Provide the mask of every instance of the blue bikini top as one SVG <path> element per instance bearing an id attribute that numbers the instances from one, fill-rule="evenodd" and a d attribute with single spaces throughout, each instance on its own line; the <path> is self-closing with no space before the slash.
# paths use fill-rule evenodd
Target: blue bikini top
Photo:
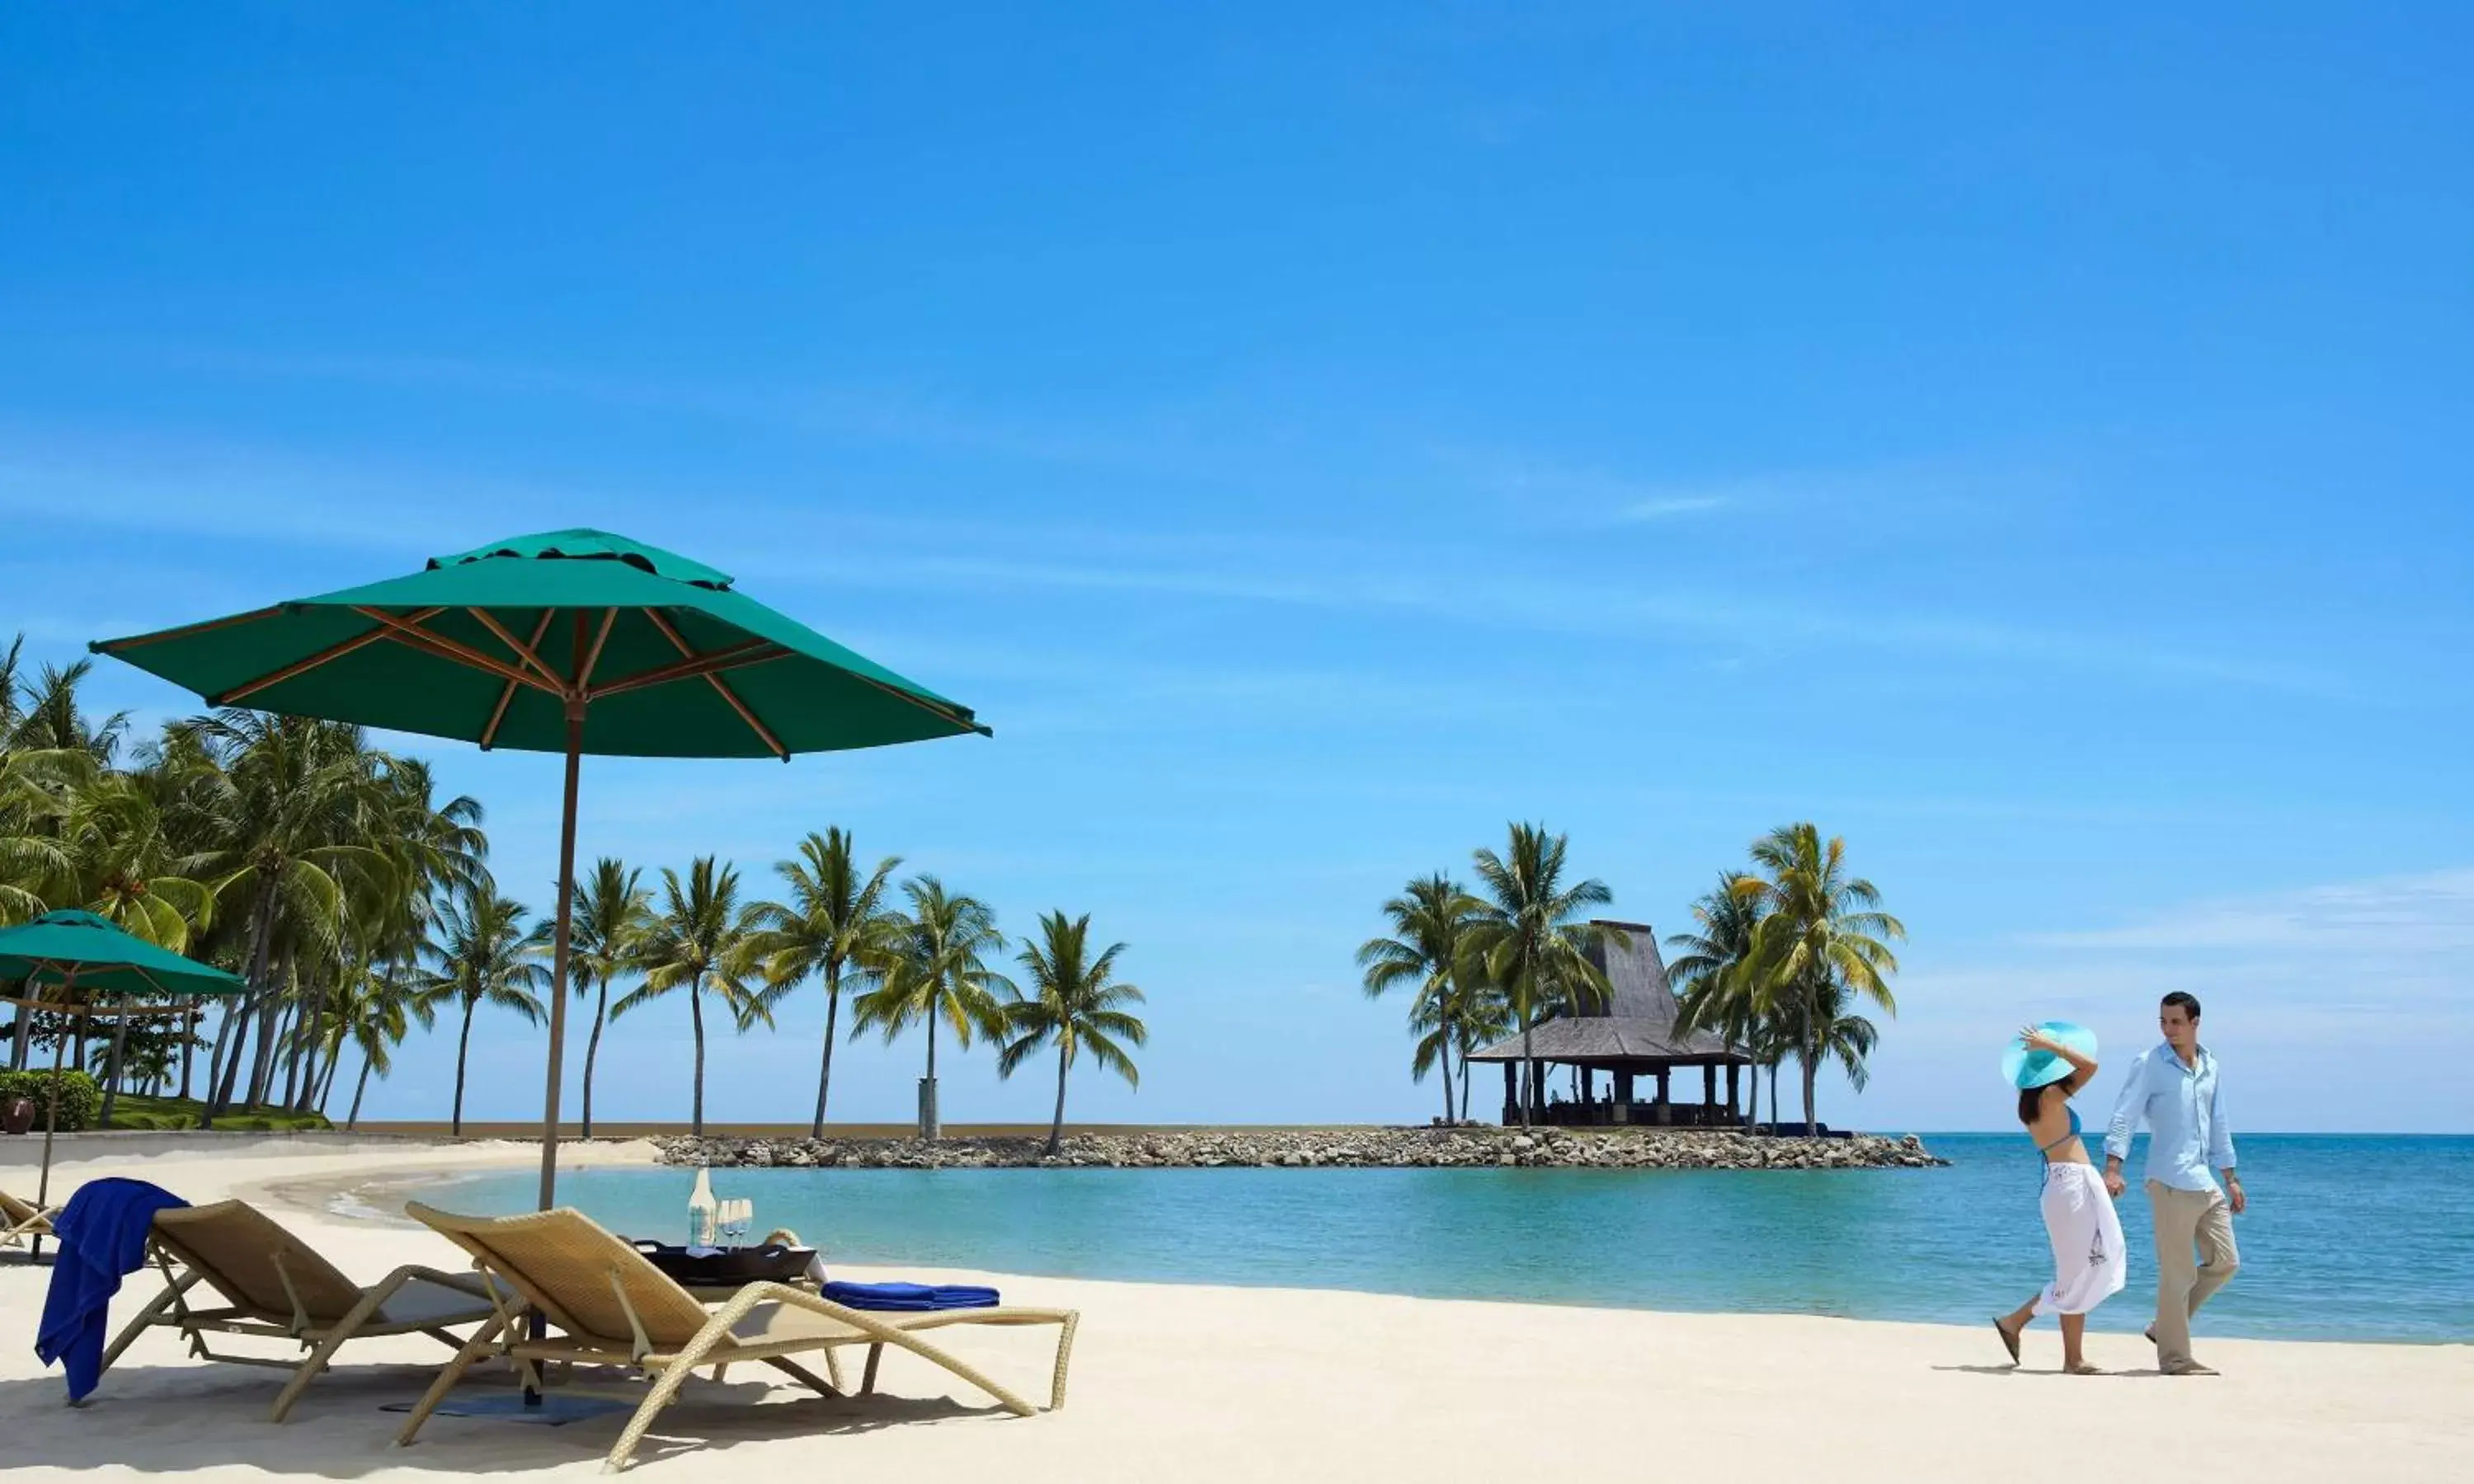
<path id="1" fill-rule="evenodd" d="M 2074 1107 L 2067 1107 L 2069 1121 L 2069 1133 L 2040 1147 L 2040 1158 L 2050 1166 L 2050 1151 L 2060 1144 L 2079 1136 L 2082 1130 L 2081 1120 Z"/>

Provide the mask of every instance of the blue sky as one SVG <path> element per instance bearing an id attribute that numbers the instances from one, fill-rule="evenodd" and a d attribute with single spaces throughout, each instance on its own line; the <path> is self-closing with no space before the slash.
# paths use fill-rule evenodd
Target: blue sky
<path id="1" fill-rule="evenodd" d="M 2030 1014 L 2084 1018 L 2126 1051 L 2165 988 L 2198 991 L 2248 1127 L 2474 1130 L 2474 1099 L 2445 1068 L 2474 1054 L 2468 402 L 2474 384 L 2465 17 L 2450 8 L 2187 8 L 2170 16 L 1985 15 L 1978 7 L 1507 7 L 671 8 L 12 7 L 0 34 L 0 619 L 39 653 L 382 575 L 497 536 L 592 522 L 690 552 L 841 640 L 979 708 L 997 738 L 776 763 L 587 764 L 582 850 L 657 865 L 719 851 L 760 881 L 802 832 L 834 824 L 991 900 L 1017 931 L 1052 905 L 1092 914 L 1153 1002 L 1143 1089 L 1078 1082 L 1077 1114 L 1159 1121 L 1424 1118 L 1441 1096 L 1408 1082 L 1402 1004 L 1363 1000 L 1350 961 L 1386 894 L 1538 818 L 1661 933 L 1762 828 L 1806 817 L 1841 835 L 1914 932 L 1870 1092 L 1828 1091 L 1825 1114 L 1881 1128 L 1997 1126 L 1999 1040 Z M 489 807 L 500 878 L 546 907 L 556 815 L 554 762 L 419 743 Z M 715 1044 L 716 1116 L 802 1117 L 822 1010 L 805 1003 L 773 1037 Z M 599 1092 L 609 1115 L 677 1116 L 685 1103 L 684 1010 L 618 1028 Z M 865 1041 L 838 1058 L 837 1113 L 905 1117 L 920 1048 Z M 538 1112 L 539 1035 L 484 1023 L 475 1112 Z M 1041 1086 L 999 1084 L 982 1053 L 949 1066 L 948 1118 L 1043 1116 Z M 440 1037 L 372 1095 L 377 1116 L 443 1113 L 452 1042 Z M 96 696 L 158 720 L 185 700 L 139 673 L 106 668 Z"/>

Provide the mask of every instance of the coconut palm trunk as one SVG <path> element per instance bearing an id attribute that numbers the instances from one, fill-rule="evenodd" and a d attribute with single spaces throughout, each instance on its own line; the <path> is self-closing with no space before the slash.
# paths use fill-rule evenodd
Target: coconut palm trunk
<path id="1" fill-rule="evenodd" d="M 594 1115 L 594 1088 L 597 1050 L 607 1017 L 608 987 L 606 980 L 596 980 L 596 1012 L 590 1035 L 584 1065 L 581 1105 L 580 1137 L 588 1139 L 593 1137 Z"/>
<path id="2" fill-rule="evenodd" d="M 365 1055 L 364 1064 L 358 1075 L 346 1127 L 349 1132 L 356 1127 L 372 1067 L 369 1058 Z"/>
<path id="3" fill-rule="evenodd" d="M 276 904 L 276 879 L 262 867 L 256 898 L 253 905 L 250 948 L 245 973 L 248 987 L 230 1063 L 226 1067 L 211 1112 L 219 1113 L 228 1110 L 240 1088 L 239 1071 L 243 1053 L 249 1049 L 253 1016 L 262 1027 L 274 995 L 270 963 Z M 251 1092 L 254 1101 L 259 1080 L 254 1061 Z M 263 1047 L 256 1061 L 263 1061 Z"/>
<path id="4" fill-rule="evenodd" d="M 191 1095 L 191 1078 L 193 1054 L 196 1039 L 196 1029 L 194 1018 L 198 1014 L 198 1000 L 194 998 L 188 1002 L 181 1021 L 182 1031 L 182 1054 L 180 1069 L 179 1097 L 185 1102 Z"/>
<path id="5" fill-rule="evenodd" d="M 114 1017 L 114 1027 L 108 1060 L 104 1092 L 99 1118 L 99 1128 L 110 1128 L 120 1084 L 129 1017 L 124 1005 L 122 1014 Z"/>
<path id="6" fill-rule="evenodd" d="M 461 1137 L 461 1114 L 466 1084 L 467 1060 L 474 1002 L 469 997 L 464 1004 L 459 1038 L 456 1075 L 450 1125 L 450 1137 Z"/>
<path id="7" fill-rule="evenodd" d="M 839 963 L 828 963 L 825 970 L 828 1015 L 822 1044 L 818 1090 L 812 1126 L 812 1138 L 821 1139 L 824 1136 L 832 1062 L 836 1041 L 839 990 Z"/>
<path id="8" fill-rule="evenodd" d="M 1060 1042 L 1056 1094 L 1051 1133 L 1046 1149 L 1047 1156 L 1055 1157 L 1061 1152 L 1062 1130 L 1068 1075 L 1071 1062 L 1071 1053 L 1069 1048 Z"/>
<path id="9" fill-rule="evenodd" d="M 928 1017 L 927 1070 L 921 1086 L 919 1114 L 920 1137 L 933 1141 L 941 1138 L 941 1129 L 937 1105 L 936 1056 L 936 1007 L 932 1004 Z"/>
<path id="10" fill-rule="evenodd" d="M 691 1109 L 691 1133 L 701 1138 L 704 1130 L 705 1031 L 701 1008 L 701 979 L 690 986 L 690 999 L 693 1036 L 693 1080 Z"/>
<path id="11" fill-rule="evenodd" d="M 1533 1125 L 1533 1110 L 1539 1099 L 1539 1085 L 1541 1069 L 1533 1053 L 1532 1022 L 1528 1010 L 1523 1007 L 1521 1028 L 1524 1076 L 1520 1123 L 1525 1130 Z"/>

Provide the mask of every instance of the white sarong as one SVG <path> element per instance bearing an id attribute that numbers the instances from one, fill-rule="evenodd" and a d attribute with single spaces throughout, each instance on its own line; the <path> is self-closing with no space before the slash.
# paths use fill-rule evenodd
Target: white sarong
<path id="1" fill-rule="evenodd" d="M 2096 1167 L 2083 1163 L 2055 1163 L 2048 1167 L 2040 1205 L 2053 1252 L 2056 1278 L 2037 1298 L 2033 1313 L 2086 1314 L 2124 1287 L 2126 1277 L 2126 1254 L 2118 1213 Z"/>

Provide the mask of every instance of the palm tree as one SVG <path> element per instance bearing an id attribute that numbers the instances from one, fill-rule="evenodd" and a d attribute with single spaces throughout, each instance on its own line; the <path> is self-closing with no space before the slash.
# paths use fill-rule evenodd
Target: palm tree
<path id="1" fill-rule="evenodd" d="M 331 1091 L 331 1068 L 339 1064 L 344 1041 L 348 1041 L 359 1049 L 363 1057 L 346 1124 L 347 1131 L 355 1127 L 373 1071 L 382 1080 L 392 1072 L 392 1049 L 401 1043 L 416 1018 L 425 1030 L 434 1022 L 434 1009 L 414 986 L 393 977 L 393 965 L 383 972 L 374 970 L 363 974 L 357 982 L 345 987 L 331 1023 L 328 1088 Z"/>
<path id="2" fill-rule="evenodd" d="M 643 934 L 651 920 L 649 898 L 640 885 L 641 870 L 627 869 L 619 859 L 600 857 L 577 893 L 570 930 L 570 967 L 578 996 L 593 991 L 596 1001 L 582 1080 L 581 1137 L 592 1137 L 594 1076 L 598 1046 L 608 1016 L 610 985 L 634 968 Z"/>
<path id="3" fill-rule="evenodd" d="M 1815 1089 L 1820 1061 L 1857 1042 L 1832 1029 L 1845 1017 L 1833 1007 L 1850 1000 L 1869 1000 L 1893 1016 L 1897 1008 L 1886 979 L 1899 966 L 1886 941 L 1904 940 L 1906 931 L 1898 920 L 1879 910 L 1880 896 L 1871 881 L 1847 874 L 1843 838 L 1823 839 L 1809 822 L 1781 826 L 1753 844 L 1752 858 L 1762 876 L 1763 916 L 1755 934 L 1755 971 L 1770 1013 L 1781 1017 L 1794 1038 L 1803 1083 L 1804 1112 L 1807 1136 L 1816 1132 Z M 1861 1043 L 1868 1052 L 1872 1032 L 1868 1023 Z"/>
<path id="4" fill-rule="evenodd" d="M 105 773 L 72 795 L 61 823 L 61 837 L 73 878 L 68 892 L 88 910 L 139 938 L 180 953 L 187 948 L 192 924 L 203 928 L 211 917 L 212 894 L 203 885 L 177 874 L 175 854 L 160 811 L 142 778 L 129 774 Z M 101 1125 L 109 1128 L 120 1091 L 130 1017 L 115 1017 L 104 1082 Z"/>
<path id="5" fill-rule="evenodd" d="M 741 1034 L 754 1023 L 771 1023 L 768 998 L 749 979 L 748 941 L 754 929 L 751 910 L 739 902 L 739 875 L 735 867 L 719 866 L 712 855 L 695 859 L 684 883 L 675 871 L 664 868 L 663 904 L 642 932 L 635 966 L 643 973 L 643 982 L 611 1008 L 614 1020 L 683 988 L 688 992 L 694 1043 L 691 1129 L 700 1137 L 703 1132 L 705 1060 L 704 996 L 708 989 L 718 995 Z"/>
<path id="6" fill-rule="evenodd" d="M 812 1137 L 823 1137 L 840 993 L 845 970 L 856 970 L 861 984 L 873 981 L 892 940 L 896 917 L 885 903 L 891 876 L 901 864 L 899 856 L 885 856 L 863 876 L 856 866 L 851 834 L 836 826 L 821 836 L 812 832 L 801 842 L 797 858 L 777 863 L 776 871 L 788 887 L 787 902 L 759 902 L 756 911 L 761 927 L 751 950 L 763 960 L 768 984 L 785 990 L 813 976 L 822 980 L 828 1003 Z"/>
<path id="7" fill-rule="evenodd" d="M 1878 1042 L 1879 1032 L 1873 1021 L 1861 1016 L 1848 1013 L 1848 996 L 1842 985 L 1817 1007 L 1819 1013 L 1810 1041 L 1819 1059 L 1837 1062 L 1855 1092 L 1862 1092 L 1870 1080 L 1866 1060 Z"/>
<path id="8" fill-rule="evenodd" d="M 539 993 L 548 982 L 548 972 L 537 962 L 541 934 L 525 928 L 526 908 L 499 894 L 484 869 L 441 905 L 429 939 L 423 945 L 416 1014 L 426 1023 L 436 1005 L 449 1002 L 459 1007 L 461 1019 L 450 1134 L 460 1137 L 470 1037 L 474 1012 L 484 1004 L 516 1013 L 529 1023 L 540 1023 L 545 1012 Z"/>
<path id="9" fill-rule="evenodd" d="M 1441 1064 L 1445 1123 L 1456 1122 L 1450 1057 L 1462 998 L 1455 981 L 1483 904 L 1443 872 L 1410 881 L 1403 895 L 1386 901 L 1381 909 L 1391 922 L 1394 936 L 1370 939 L 1356 952 L 1366 993 L 1373 998 L 1401 984 L 1415 983 L 1419 992 L 1411 1012 L 1413 1027 L 1429 1032 L 1419 1042 L 1412 1065 L 1415 1081 Z"/>
<path id="10" fill-rule="evenodd" d="M 1759 984 L 1749 969 L 1757 927 L 1763 911 L 1763 886 L 1759 878 L 1741 873 L 1722 873 L 1715 887 L 1691 905 L 1696 931 L 1669 935 L 1668 945 L 1682 952 L 1667 965 L 1669 979 L 1678 992 L 1680 1010 L 1677 1022 L 1679 1040 L 1700 1030 L 1715 1032 L 1731 1048 L 1746 1052 L 1761 1037 L 1763 1017 Z M 1758 1112 L 1759 1063 L 1756 1060 L 1753 1102 Z"/>
<path id="11" fill-rule="evenodd" d="M 343 918 L 348 884 L 394 880 L 395 869 L 383 850 L 368 843 L 393 806 L 382 774 L 383 755 L 366 748 L 361 729 L 337 723 L 229 709 L 176 725 L 169 740 L 205 759 L 183 804 L 195 814 L 190 828 L 207 841 L 193 873 L 211 882 L 221 910 L 246 921 L 245 975 L 251 988 L 218 1040 L 219 1075 L 209 1097 L 208 1116 L 229 1107 L 237 1085 L 243 1046 L 237 1038 L 225 1061 L 221 1042 L 237 1025 L 244 1040 L 253 1013 L 259 1022 L 246 1101 L 263 1102 L 271 1071 L 280 1002 L 274 974 L 279 919 L 294 933 L 314 937 Z"/>
<path id="12" fill-rule="evenodd" d="M 1056 1101 L 1046 1153 L 1053 1157 L 1060 1151 L 1068 1073 L 1079 1054 L 1087 1051 L 1093 1061 L 1122 1076 L 1129 1087 L 1139 1087 L 1138 1071 L 1121 1041 L 1139 1047 L 1148 1041 L 1143 1021 L 1123 1007 L 1145 1002 L 1141 989 L 1114 979 L 1114 963 L 1127 945 L 1114 943 L 1094 957 L 1088 952 L 1088 914 L 1069 922 L 1058 910 L 1040 919 L 1041 943 L 1027 943 L 1016 958 L 1028 973 L 1032 993 L 1003 1005 L 1003 1029 L 1009 1039 L 999 1049 L 998 1071 L 1007 1078 L 1031 1056 L 1052 1042 L 1058 1050 Z"/>
<path id="13" fill-rule="evenodd" d="M 128 712 L 115 712 L 98 722 L 89 719 L 80 703 L 79 688 L 92 672 L 93 659 L 83 657 L 65 667 L 45 664 L 38 682 L 24 686 L 24 704 L 14 714 L 8 744 L 12 748 L 83 752 L 98 766 L 110 766 L 129 727 Z M 13 678 L 17 660 L 12 648 L 8 668 Z"/>
<path id="14" fill-rule="evenodd" d="M 1483 901 L 1469 936 L 1472 961 L 1506 1002 L 1520 1030 L 1526 1085 L 1521 1099 L 1522 1126 L 1529 1126 L 1540 1095 L 1540 1069 L 1532 1053 L 1534 1024 L 1540 1015 L 1559 1008 L 1582 1012 L 1602 1005 L 1610 992 L 1605 970 L 1589 959 L 1589 950 L 1615 934 L 1581 919 L 1588 910 L 1613 902 L 1611 890 L 1594 878 L 1564 886 L 1568 836 L 1547 833 L 1542 825 L 1512 824 L 1505 856 L 1482 848 L 1474 855 L 1475 870 L 1490 899 Z"/>
<path id="15" fill-rule="evenodd" d="M 942 1133 L 937 1110 L 936 1032 L 939 1020 L 950 1026 L 959 1046 L 967 1049 L 975 1033 L 1001 1036 L 1005 1017 L 996 993 L 1012 986 L 1002 974 L 985 968 L 985 957 L 1003 950 L 1006 940 L 997 929 L 992 910 L 972 896 L 949 894 L 936 876 L 922 874 L 904 884 L 910 910 L 898 921 L 880 986 L 857 999 L 854 1038 L 865 1029 L 880 1028 L 887 1043 L 910 1024 L 925 1022 L 928 1031 L 926 1073 L 920 1086 L 919 1137 L 935 1140 Z"/>

